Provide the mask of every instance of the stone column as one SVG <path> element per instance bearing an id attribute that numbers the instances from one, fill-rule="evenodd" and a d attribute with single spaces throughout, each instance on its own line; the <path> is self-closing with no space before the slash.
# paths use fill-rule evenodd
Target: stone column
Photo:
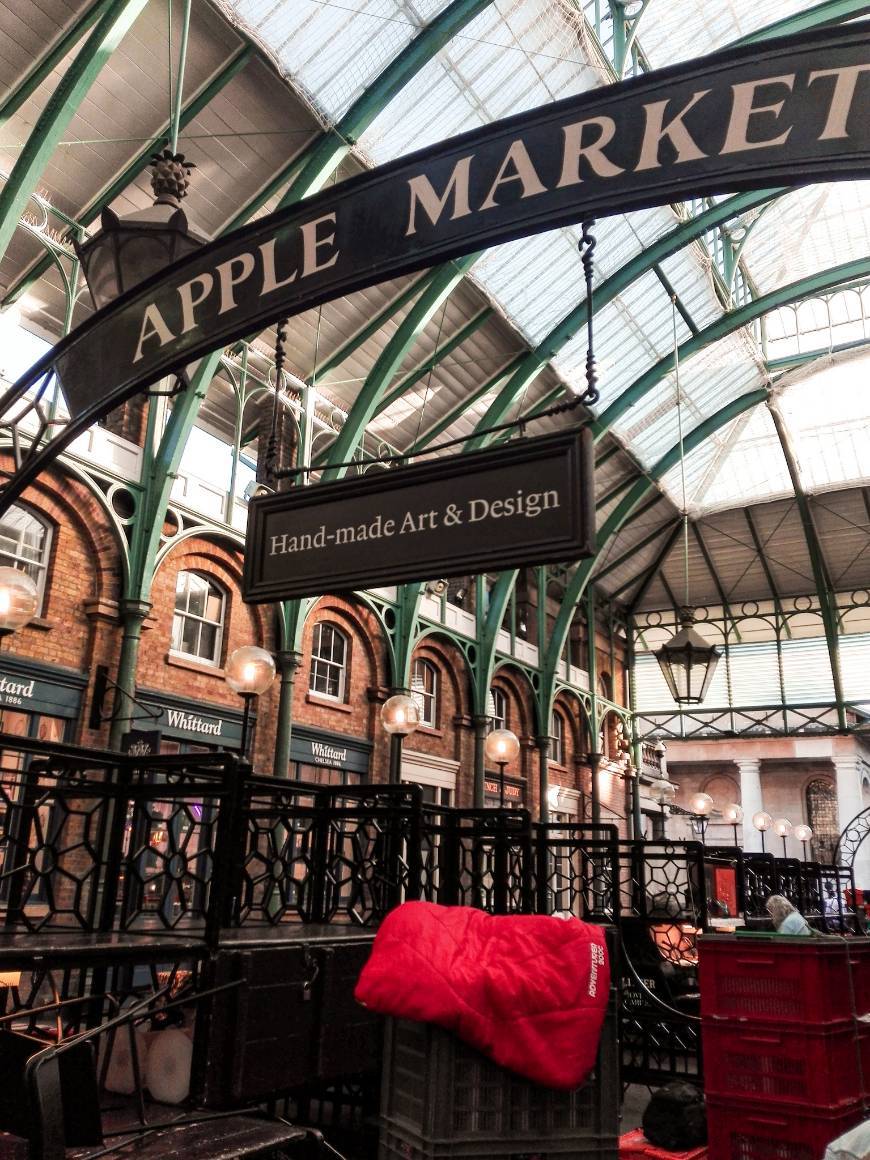
<path id="1" fill-rule="evenodd" d="M 841 833 L 851 820 L 865 808 L 862 782 L 865 771 L 864 767 L 857 755 L 834 758 L 839 827 Z M 857 849 L 853 866 L 856 886 L 861 889 L 870 889 L 870 836 Z"/>
<path id="2" fill-rule="evenodd" d="M 740 781 L 741 804 L 744 812 L 743 829 L 743 850 L 761 852 L 762 847 L 761 836 L 752 823 L 753 815 L 763 809 L 763 802 L 760 778 L 760 760 L 756 758 L 735 760 Z"/>

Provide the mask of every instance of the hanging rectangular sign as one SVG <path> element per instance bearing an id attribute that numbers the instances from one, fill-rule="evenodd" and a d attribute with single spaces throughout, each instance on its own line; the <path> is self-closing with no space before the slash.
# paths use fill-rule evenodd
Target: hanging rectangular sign
<path id="1" fill-rule="evenodd" d="M 440 458 L 415 465 L 252 499 L 249 505 L 243 595 L 248 602 L 263 602 L 512 568 L 525 565 L 573 561 L 595 553 L 594 452 L 591 430 L 585 428 L 455 457 Z"/>

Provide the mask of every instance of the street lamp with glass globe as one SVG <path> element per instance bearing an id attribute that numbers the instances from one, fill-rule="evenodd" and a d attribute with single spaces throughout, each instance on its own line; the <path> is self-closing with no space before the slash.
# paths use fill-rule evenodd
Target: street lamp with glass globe
<path id="1" fill-rule="evenodd" d="M 39 598 L 37 585 L 29 574 L 19 569 L 9 566 L 2 566 L 0 570 L 0 646 L 4 637 L 25 626 L 35 615 L 38 608 Z"/>
<path id="2" fill-rule="evenodd" d="M 490 732 L 487 736 L 485 742 L 485 754 L 487 759 L 497 764 L 499 771 L 499 808 L 503 809 L 505 804 L 504 788 L 504 770 L 506 765 L 515 760 L 519 753 L 520 745 L 518 737 L 510 729 L 498 729 Z"/>
<path id="3" fill-rule="evenodd" d="M 247 759 L 250 721 L 250 710 L 253 699 L 266 691 L 275 679 L 276 667 L 272 655 L 266 650 L 257 646 L 244 646 L 235 650 L 228 658 L 225 670 L 225 678 L 229 686 L 243 698 L 244 706 L 240 752 L 243 759 Z"/>
<path id="4" fill-rule="evenodd" d="M 414 732 L 420 723 L 420 713 L 418 701 L 413 697 L 405 693 L 397 693 L 387 699 L 381 707 L 381 720 L 384 730 L 390 737 L 390 757 L 389 780 L 391 784 L 401 784 L 402 749 L 404 738 Z"/>
<path id="5" fill-rule="evenodd" d="M 813 830 L 808 824 L 800 824 L 794 828 L 794 835 L 797 840 L 801 842 L 803 849 L 803 860 L 807 861 L 807 844 L 813 839 Z"/>
<path id="6" fill-rule="evenodd" d="M 735 846 L 739 846 L 738 835 L 737 831 L 739 825 L 743 822 L 744 816 L 743 808 L 738 804 L 733 803 L 726 806 L 723 812 L 723 816 L 725 821 L 732 826 L 734 835 L 734 842 Z"/>
<path id="7" fill-rule="evenodd" d="M 787 837 L 791 834 L 793 827 L 789 819 L 783 818 L 779 818 L 774 821 L 773 827 L 776 834 L 782 839 L 783 847 L 783 857 L 787 857 Z"/>
<path id="8" fill-rule="evenodd" d="M 758 830 L 761 835 L 762 852 L 765 852 L 765 832 L 771 827 L 773 820 L 770 814 L 763 810 L 755 813 L 752 819 L 753 826 Z"/>
<path id="9" fill-rule="evenodd" d="M 713 806 L 713 799 L 708 793 L 702 792 L 695 793 L 691 800 L 691 811 L 698 825 L 703 843 L 705 843 L 706 832 Z"/>

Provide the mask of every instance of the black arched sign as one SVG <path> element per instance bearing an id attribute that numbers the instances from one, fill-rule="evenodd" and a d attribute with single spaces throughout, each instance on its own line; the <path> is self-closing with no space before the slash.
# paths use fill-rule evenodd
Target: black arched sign
<path id="1" fill-rule="evenodd" d="M 870 24 L 864 22 L 729 50 L 533 110 L 443 142 L 366 173 L 218 239 L 102 310 L 63 340 L 0 400 L 0 421 L 9 423 L 10 409 L 42 375 L 56 372 L 74 420 L 50 446 L 56 454 L 81 431 L 139 390 L 213 350 L 314 305 L 464 253 L 576 221 L 706 195 L 870 174 Z M 46 449 L 4 486 L 0 510 L 17 497 L 53 453 Z"/>

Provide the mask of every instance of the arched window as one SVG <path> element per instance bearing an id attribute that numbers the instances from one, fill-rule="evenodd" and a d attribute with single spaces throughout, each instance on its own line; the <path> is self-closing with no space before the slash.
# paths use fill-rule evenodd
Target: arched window
<path id="1" fill-rule="evenodd" d="M 555 763 L 561 765 L 565 765 L 565 721 L 559 713 L 554 711 L 552 715 L 551 724 L 551 735 L 550 760 Z"/>
<path id="2" fill-rule="evenodd" d="M 413 667 L 411 687 L 412 695 L 417 702 L 420 713 L 420 724 L 433 728 L 437 727 L 438 711 L 438 672 L 435 666 L 425 659 L 415 659 Z"/>
<path id="3" fill-rule="evenodd" d="M 226 600 L 224 592 L 218 584 L 209 578 L 194 572 L 180 571 L 177 576 L 175 606 L 170 647 L 172 652 L 196 658 L 204 663 L 216 666 L 220 665 L 222 641 L 225 619 Z"/>
<path id="4" fill-rule="evenodd" d="M 309 691 L 318 695 L 341 701 L 345 699 L 347 671 L 348 641 L 344 633 L 331 622 L 321 621 L 315 624 L 312 637 L 312 649 Z"/>
<path id="5" fill-rule="evenodd" d="M 13 504 L 0 520 L 0 566 L 13 566 L 27 573 L 37 585 L 39 600 L 37 615 L 42 613 L 51 541 L 51 530 L 49 525 L 25 508 Z"/>
<path id="6" fill-rule="evenodd" d="M 488 696 L 487 713 L 490 719 L 490 731 L 508 728 L 507 705 L 507 696 L 501 689 L 491 688 Z"/>
<path id="7" fill-rule="evenodd" d="M 839 835 L 839 821 L 836 795 L 833 784 L 826 779 L 818 778 L 811 781 L 806 787 L 807 820 L 813 832 L 812 845 L 815 857 L 819 861 L 828 863 L 832 862 Z"/>

